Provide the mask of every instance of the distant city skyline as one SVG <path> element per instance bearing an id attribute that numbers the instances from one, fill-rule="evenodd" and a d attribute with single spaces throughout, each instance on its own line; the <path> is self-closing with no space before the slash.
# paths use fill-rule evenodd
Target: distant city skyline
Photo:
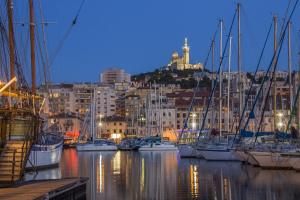
<path id="1" fill-rule="evenodd" d="M 114 67 L 123 68 L 127 73 L 134 74 L 151 71 L 168 64 L 174 51 L 180 52 L 185 36 L 189 39 L 190 49 L 190 58 L 192 63 L 204 62 L 213 34 L 217 28 L 218 20 L 222 18 L 225 24 L 225 33 L 223 39 L 225 43 L 237 1 L 203 0 L 204 1 L 191 0 L 187 2 L 176 0 L 154 0 L 148 1 L 132 0 L 128 1 L 116 0 L 105 1 L 91 0 L 86 0 L 76 24 L 71 31 L 62 48 L 59 52 L 51 68 L 51 74 L 53 82 L 94 82 L 98 80 L 100 73 L 107 68 Z M 255 67 L 272 18 L 272 13 L 276 13 L 279 17 L 279 32 L 288 3 L 288 1 L 268 0 L 253 0 L 249 1 L 241 0 L 242 8 L 241 14 L 242 36 L 242 66 L 245 71 L 252 71 Z M 51 1 L 43 1 L 45 20 L 56 22 L 46 27 L 47 41 L 51 57 L 71 23 L 81 3 L 81 0 L 70 1 L 66 0 L 55 0 Z M 300 22 L 295 20 L 300 18 L 300 4 L 294 14 L 292 31 L 293 69 L 296 70 L 298 48 L 299 44 L 298 33 Z M 266 54 L 261 65 L 268 66 L 271 57 L 273 38 L 270 36 Z M 236 69 L 237 36 L 236 25 L 232 34 L 233 38 L 233 70 Z M 287 45 L 285 41 L 280 62 L 279 61 L 280 70 L 286 69 Z M 16 12 L 25 10 L 20 8 L 24 3 L 15 2 Z M 216 56 L 220 53 L 217 47 Z M 211 67 L 209 62 L 207 68 Z"/>

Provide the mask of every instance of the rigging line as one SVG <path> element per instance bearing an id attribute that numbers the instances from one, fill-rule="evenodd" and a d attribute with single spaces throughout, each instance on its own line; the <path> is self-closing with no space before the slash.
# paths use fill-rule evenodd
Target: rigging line
<path id="1" fill-rule="evenodd" d="M 254 85 L 254 81 L 253 79 L 250 86 L 250 87 L 247 94 L 246 100 L 243 107 L 242 114 L 239 120 L 238 124 L 238 128 L 236 130 L 235 136 L 233 141 L 235 140 L 237 135 L 240 130 L 243 118 L 245 114 L 247 105 L 250 98 L 249 98 L 252 91 L 252 89 Z M 256 76 L 260 66 L 263 56 L 266 46 L 268 42 L 269 37 L 272 29 L 273 24 L 273 20 L 272 20 L 266 37 L 262 50 L 260 54 L 260 56 L 257 63 L 254 75 L 254 80 L 255 78 Z"/>
<path id="2" fill-rule="evenodd" d="M 241 37 L 245 38 L 242 41 L 247 41 L 244 36 L 250 36 L 248 37 L 249 41 L 253 41 L 251 43 L 252 46 L 255 45 L 254 49 L 260 49 L 259 43 L 257 39 L 257 37 L 255 37 L 255 32 L 254 34 L 253 29 L 250 24 L 251 24 L 248 16 L 246 11 L 242 5 L 241 6 L 241 12 L 243 21 L 245 24 L 245 29 L 247 30 L 243 31 L 249 34 L 242 34 L 242 36 Z M 265 64 L 265 61 L 263 57 L 261 63 L 264 64 Z M 242 55 L 240 56 L 243 56 L 243 52 L 241 52 Z M 247 45 L 246 43 L 243 44 Z M 243 61 L 242 57 L 241 60 Z"/>
<path id="3" fill-rule="evenodd" d="M 276 56 L 277 57 L 279 57 L 281 50 L 283 45 L 282 45 L 285 35 L 288 25 L 288 23 L 287 23 L 284 29 L 284 31 L 280 38 L 279 45 L 279 51 L 274 52 L 268 68 L 265 74 L 257 95 L 256 96 L 256 97 L 251 110 L 251 114 L 253 112 L 255 107 L 258 100 L 258 96 L 260 96 L 262 89 L 270 71 L 273 63 L 276 61 Z M 293 15 L 294 12 L 297 5 L 299 1 L 300 0 L 297 0 L 291 13 L 288 21 L 290 20 Z M 243 130 L 245 130 L 248 125 L 250 116 L 249 114 L 246 124 L 244 126 Z M 277 65 L 277 61 L 275 64 L 273 71 L 274 70 L 276 70 Z M 235 141 L 234 139 L 233 143 Z M 278 62 L 278 58 L 277 59 Z"/>
<path id="4" fill-rule="evenodd" d="M 49 67 L 51 67 L 54 62 L 55 58 L 57 57 L 58 53 L 62 48 L 73 27 L 77 24 L 78 19 L 81 12 L 84 4 L 86 1 L 87 0 L 82 0 L 82 1 L 78 10 L 75 17 L 74 18 L 71 23 L 67 30 L 63 36 L 57 47 L 54 52 L 52 57 L 51 58 L 49 63 Z"/>
<path id="5" fill-rule="evenodd" d="M 285 15 L 284 15 L 282 28 L 280 34 L 281 36 L 283 29 L 285 22 L 286 24 L 286 19 L 288 15 L 291 4 L 291 1 L 293 0 L 289 0 L 288 5 L 285 11 Z"/>
<path id="6" fill-rule="evenodd" d="M 41 77 L 45 77 L 44 78 L 44 82 L 46 83 L 47 82 L 46 67 L 46 63 L 45 59 L 43 55 L 43 51 L 40 40 L 38 29 L 35 29 L 36 35 L 36 46 L 38 50 L 39 54 L 38 58 L 39 58 L 41 63 L 40 63 L 43 67 L 43 69 L 39 69 L 40 71 L 40 82 L 42 83 L 43 81 Z M 43 73 L 43 76 L 42 75 Z"/>
<path id="7" fill-rule="evenodd" d="M 45 21 L 44 18 L 44 14 L 43 12 L 41 0 L 38 0 L 39 9 L 42 22 L 41 28 L 43 37 L 43 46 L 45 53 L 45 65 L 44 69 L 48 75 L 49 77 L 47 82 L 49 81 L 50 83 L 51 79 L 50 69 L 49 62 L 49 56 L 46 40 L 45 26 L 44 21 Z"/>
<path id="8" fill-rule="evenodd" d="M 276 81 L 276 69 L 278 65 L 278 62 L 281 50 L 282 50 L 283 42 L 285 36 L 286 30 L 283 32 L 284 36 L 283 34 L 283 39 L 280 45 L 280 48 L 275 60 L 275 64 L 274 65 L 272 74 L 268 89 L 267 94 L 265 99 L 263 111 L 261 116 L 259 125 L 257 131 L 258 132 L 260 131 L 261 127 L 264 117 L 265 111 L 267 106 L 266 106 L 268 102 L 268 100 L 270 96 L 270 93 L 272 86 L 274 78 Z M 255 144 L 256 143 L 258 134 L 256 134 L 255 141 L 254 146 Z M 287 24 L 288 26 L 288 23 Z"/>
<path id="9" fill-rule="evenodd" d="M 44 18 L 44 14 L 41 0 L 38 1 L 40 16 L 41 16 L 42 24 L 41 28 L 43 37 L 42 39 L 44 51 L 45 51 L 45 60 L 43 64 L 44 66 L 44 74 L 45 82 L 46 92 L 50 101 L 51 101 L 52 94 L 53 94 L 52 90 L 49 89 L 49 85 L 51 84 L 51 71 L 49 63 L 49 55 L 47 45 L 46 34 L 45 29 Z M 53 110 L 54 108 L 52 103 L 51 102 L 50 106 L 52 109 Z M 47 77 L 48 74 L 48 79 Z"/>
<path id="10" fill-rule="evenodd" d="M 210 94 L 209 101 L 208 100 L 208 105 L 206 106 L 206 110 L 204 116 L 201 127 L 199 131 L 198 139 L 197 144 L 198 145 L 200 140 L 200 136 L 202 131 L 204 127 L 205 122 L 208 112 L 208 110 L 212 100 L 212 97 L 216 88 L 217 84 L 218 77 L 216 77 L 216 79 L 214 81 L 214 86 Z M 229 32 L 229 36 L 230 34 L 231 36 L 232 30 L 237 13 L 237 9 L 235 9 L 235 11 L 231 24 Z M 222 56 L 221 60 L 220 61 L 217 73 L 218 74 L 220 73 L 221 67 L 223 63 L 224 57 Z M 225 47 L 222 54 L 223 55 L 227 52 L 226 51 L 228 45 L 229 39 L 230 38 L 228 35 L 226 42 Z"/>
<path id="11" fill-rule="evenodd" d="M 182 129 L 178 138 L 177 144 L 179 144 L 180 140 L 181 139 L 185 129 L 187 128 L 187 124 L 189 119 L 190 114 L 193 108 L 193 106 L 195 102 L 196 93 L 197 93 L 200 83 L 200 77 L 197 82 L 196 88 L 195 89 L 193 95 L 188 111 L 187 117 L 184 122 L 184 125 Z M 212 46 L 214 41 L 216 37 L 216 35 L 218 31 L 218 29 L 217 29 L 214 34 L 213 39 L 211 42 L 211 44 L 208 52 L 203 66 L 204 68 L 201 73 L 201 75 L 204 73 L 205 67 L 206 66 L 208 62 L 209 56 L 212 50 Z M 199 117 L 200 119 L 200 114 Z"/>
<path id="12" fill-rule="evenodd" d="M 299 95 L 300 89 L 300 85 L 299 85 L 297 90 L 295 99 L 294 99 L 292 111 L 289 118 L 288 124 L 286 128 L 286 132 L 289 130 L 293 119 L 291 118 L 294 118 L 296 115 L 297 110 L 297 106 Z"/>
<path id="13" fill-rule="evenodd" d="M 6 32 L 5 27 L 3 23 L 1 15 L 0 16 L 0 31 L 2 44 L 3 52 L 3 59 L 5 66 L 2 65 L 4 74 L 6 76 L 5 78 L 7 82 L 9 79 L 8 65 L 8 58 L 7 60 L 8 55 L 7 51 L 4 50 L 7 49 L 5 45 L 5 38 Z M 3 65 L 3 62 L 2 63 Z"/>

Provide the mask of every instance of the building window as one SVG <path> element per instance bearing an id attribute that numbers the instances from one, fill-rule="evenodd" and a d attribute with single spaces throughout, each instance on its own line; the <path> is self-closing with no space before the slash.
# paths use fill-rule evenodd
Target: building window
<path id="1" fill-rule="evenodd" d="M 122 129 L 121 130 L 120 128 L 119 133 L 122 133 Z"/>
<path id="2" fill-rule="evenodd" d="M 114 126 L 116 126 L 116 122 L 114 122 Z"/>
<path id="3" fill-rule="evenodd" d="M 114 133 L 116 133 L 116 130 L 114 128 Z"/>
<path id="4" fill-rule="evenodd" d="M 180 118 L 180 113 L 177 113 L 177 118 Z"/>
<path id="5" fill-rule="evenodd" d="M 122 125 L 122 123 L 119 123 L 119 125 Z"/>

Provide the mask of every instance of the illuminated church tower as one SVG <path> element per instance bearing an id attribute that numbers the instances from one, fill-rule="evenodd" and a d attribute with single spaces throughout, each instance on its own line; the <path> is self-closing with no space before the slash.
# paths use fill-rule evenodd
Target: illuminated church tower
<path id="1" fill-rule="evenodd" d="M 168 69 L 175 69 L 179 70 L 192 69 L 203 69 L 203 65 L 200 63 L 194 64 L 190 64 L 190 48 L 188 45 L 188 41 L 186 37 L 184 43 L 184 44 L 182 48 L 183 54 L 181 57 L 178 53 L 178 52 L 175 51 L 172 55 L 170 63 L 167 66 Z"/>
<path id="2" fill-rule="evenodd" d="M 185 68 L 189 68 L 189 57 L 190 59 L 189 54 L 190 46 L 189 48 L 187 38 L 185 38 L 185 42 L 183 48 L 182 46 L 183 52 L 183 65 L 185 65 L 184 69 Z"/>

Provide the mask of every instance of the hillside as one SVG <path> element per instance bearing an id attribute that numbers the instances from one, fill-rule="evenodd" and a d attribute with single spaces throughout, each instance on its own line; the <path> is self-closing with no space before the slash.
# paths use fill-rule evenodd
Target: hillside
<path id="1" fill-rule="evenodd" d="M 157 69 L 156 71 L 138 74 L 131 77 L 131 80 L 135 82 L 153 83 L 166 84 L 178 84 L 183 88 L 185 89 L 192 88 L 196 87 L 197 83 L 196 77 L 200 76 L 198 75 L 203 71 L 190 69 L 184 70 L 159 70 Z M 201 77 L 200 86 L 201 87 L 209 87 L 211 86 L 211 82 L 209 78 L 205 75 Z"/>

